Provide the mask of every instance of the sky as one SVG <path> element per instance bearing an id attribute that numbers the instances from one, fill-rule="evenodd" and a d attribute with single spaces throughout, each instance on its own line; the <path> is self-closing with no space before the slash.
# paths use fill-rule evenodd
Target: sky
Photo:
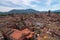
<path id="1" fill-rule="evenodd" d="M 60 8 L 60 0 L 0 0 L 0 10 L 1 12 L 5 12 L 9 11 L 13 9 L 34 9 L 39 11 L 43 11 L 54 10 L 59 10 Z"/>

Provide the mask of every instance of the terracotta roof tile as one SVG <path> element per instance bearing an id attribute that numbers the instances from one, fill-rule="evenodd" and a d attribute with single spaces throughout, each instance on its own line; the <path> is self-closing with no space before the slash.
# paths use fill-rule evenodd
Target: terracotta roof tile
<path id="1" fill-rule="evenodd" d="M 32 32 L 26 37 L 29 38 L 33 37 L 34 33 L 35 32 Z"/>
<path id="2" fill-rule="evenodd" d="M 26 28 L 27 29 L 22 30 L 22 33 L 26 35 L 30 33 L 31 31 L 30 30 Z"/>
<path id="3" fill-rule="evenodd" d="M 10 36 L 16 39 L 18 39 L 22 37 L 22 35 L 21 31 L 17 30 L 14 31 L 16 32 L 13 32 Z"/>

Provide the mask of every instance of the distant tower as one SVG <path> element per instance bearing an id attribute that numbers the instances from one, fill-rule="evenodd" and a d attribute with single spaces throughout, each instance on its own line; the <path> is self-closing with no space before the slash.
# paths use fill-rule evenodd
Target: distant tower
<path id="1" fill-rule="evenodd" d="M 49 17 L 51 12 L 51 11 L 49 9 L 48 14 Z"/>

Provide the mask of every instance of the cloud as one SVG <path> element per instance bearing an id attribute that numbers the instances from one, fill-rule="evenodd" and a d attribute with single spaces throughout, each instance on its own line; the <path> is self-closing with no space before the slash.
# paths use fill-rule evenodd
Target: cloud
<path id="1" fill-rule="evenodd" d="M 13 8 L 7 7 L 0 6 L 0 10 L 1 12 L 5 12 L 6 10 L 6 12 L 12 9 Z"/>
<path id="2" fill-rule="evenodd" d="M 47 0 L 46 5 L 50 6 L 53 1 L 54 0 Z"/>
<path id="3" fill-rule="evenodd" d="M 60 0 L 56 1 L 58 0 L 3 0 L 5 1 L 1 0 L 0 1 L 0 8 L 1 10 L 0 11 L 6 11 L 14 9 L 26 9 L 30 8 L 41 11 L 45 11 L 50 9 L 51 10 L 59 9 L 60 8 L 59 4 L 60 6 Z"/>
<path id="4" fill-rule="evenodd" d="M 23 8 L 27 8 L 33 6 L 35 6 L 31 4 L 32 1 L 37 2 L 38 4 L 39 0 L 6 0 L 2 1 L 0 0 L 1 2 L 0 1 L 0 6 L 3 6 L 1 7 L 0 8 L 0 9 L 5 9 L 3 8 L 8 9 L 14 8 L 13 9 L 15 8 L 16 9 L 20 8 L 18 9 Z M 5 10 L 3 10 L 3 11 L 4 11 Z"/>
<path id="5" fill-rule="evenodd" d="M 18 6 L 16 7 L 28 6 L 32 5 L 31 2 L 33 1 L 38 3 L 40 1 L 38 0 L 4 0 L 3 2 L 2 0 L 0 4 L 12 7 L 15 6 L 15 7 Z"/>
<path id="6" fill-rule="evenodd" d="M 52 5 L 51 10 L 60 10 L 60 5 L 58 4 L 53 6 Z"/>
<path id="7" fill-rule="evenodd" d="M 0 11 L 3 12 L 7 12 L 13 9 L 27 9 L 25 8 L 21 8 L 23 7 L 18 8 L 6 7 L 0 6 Z"/>

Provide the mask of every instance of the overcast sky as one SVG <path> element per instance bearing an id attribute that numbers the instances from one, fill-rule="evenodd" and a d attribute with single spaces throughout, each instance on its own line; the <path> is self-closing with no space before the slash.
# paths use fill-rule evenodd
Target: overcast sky
<path id="1" fill-rule="evenodd" d="M 0 0 L 0 11 L 4 11 L 2 12 L 8 11 L 14 9 L 34 9 L 40 11 L 55 10 L 56 10 L 60 9 L 60 0 Z"/>

